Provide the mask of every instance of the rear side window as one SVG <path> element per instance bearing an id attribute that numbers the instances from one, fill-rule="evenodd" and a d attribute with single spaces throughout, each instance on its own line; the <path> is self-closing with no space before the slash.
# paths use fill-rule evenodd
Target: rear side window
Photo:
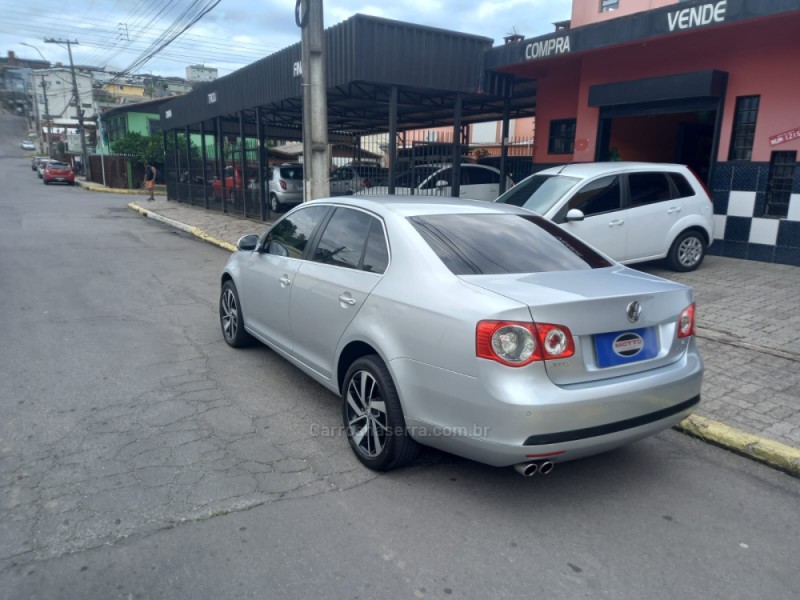
<path id="1" fill-rule="evenodd" d="M 536 215 L 474 214 L 415 216 L 409 219 L 418 232 L 447 267 L 456 275 L 498 274 L 577 270 L 608 267 L 611 263 L 579 240 L 553 223 Z"/>
<path id="2" fill-rule="evenodd" d="M 469 178 L 469 185 L 486 184 L 499 184 L 500 178 L 499 174 L 489 169 L 478 168 L 474 167 L 468 167 L 466 168 L 462 167 L 462 178 L 464 173 L 468 174 Z"/>
<path id="3" fill-rule="evenodd" d="M 388 265 L 389 255 L 385 235 L 382 227 L 379 221 L 373 218 L 363 260 L 363 270 L 376 273 L 384 273 Z"/>
<path id="4" fill-rule="evenodd" d="M 326 227 L 314 252 L 313 260 L 320 263 L 356 269 L 359 267 L 370 228 L 372 217 L 361 211 L 341 207 L 336 209 Z"/>
<path id="5" fill-rule="evenodd" d="M 307 245 L 317 227 L 330 208 L 326 206 L 312 206 L 302 208 L 281 219 L 268 233 L 265 246 L 267 253 L 294 258 L 303 258 Z"/>
<path id="6" fill-rule="evenodd" d="M 694 196 L 696 193 L 690 184 L 684 176 L 678 173 L 670 173 L 669 176 L 672 180 L 675 186 L 677 193 L 677 198 L 682 198 Z"/>
<path id="7" fill-rule="evenodd" d="M 630 173 L 628 177 L 630 197 L 630 207 L 636 207 L 651 204 L 672 199 L 672 195 L 669 182 L 665 174 L 661 172 L 645 172 L 641 173 Z"/>

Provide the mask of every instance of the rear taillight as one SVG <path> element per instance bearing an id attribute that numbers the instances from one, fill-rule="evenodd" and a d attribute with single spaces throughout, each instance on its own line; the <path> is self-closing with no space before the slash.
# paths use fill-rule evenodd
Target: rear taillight
<path id="1" fill-rule="evenodd" d="M 680 313 L 678 324 L 678 330 L 677 335 L 678 339 L 690 337 L 695 335 L 695 304 L 693 303 Z"/>
<path id="2" fill-rule="evenodd" d="M 372 187 L 372 183 L 367 179 L 363 179 L 361 183 L 362 187 L 366 188 L 370 188 Z"/>
<path id="3" fill-rule="evenodd" d="M 480 321 L 476 328 L 476 356 L 495 361 L 508 366 L 519 367 L 536 361 L 567 358 L 574 355 L 574 343 L 571 333 L 567 327 L 553 324 L 507 321 Z"/>
<path id="4" fill-rule="evenodd" d="M 287 185 L 285 181 L 283 180 L 279 180 L 279 184 L 282 190 L 287 190 Z"/>
<path id="5" fill-rule="evenodd" d="M 713 198 L 710 190 L 705 183 L 691 167 L 687 167 L 694 176 L 697 182 L 699 183 L 709 199 L 709 200 L 713 205 Z"/>

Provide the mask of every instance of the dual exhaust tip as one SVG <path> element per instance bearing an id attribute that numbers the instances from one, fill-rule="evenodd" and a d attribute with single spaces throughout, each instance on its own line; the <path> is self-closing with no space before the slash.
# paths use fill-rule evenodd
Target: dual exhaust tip
<path id="1" fill-rule="evenodd" d="M 514 469 L 520 474 L 525 477 L 530 477 L 538 473 L 544 475 L 550 474 L 554 467 L 554 463 L 547 461 L 537 461 L 535 462 L 521 463 L 514 465 Z"/>

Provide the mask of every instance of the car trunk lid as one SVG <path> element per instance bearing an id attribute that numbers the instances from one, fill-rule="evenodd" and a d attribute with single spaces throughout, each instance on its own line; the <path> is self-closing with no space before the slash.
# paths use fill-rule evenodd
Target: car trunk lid
<path id="1" fill-rule="evenodd" d="M 668 364 L 678 359 L 685 350 L 688 339 L 677 339 L 677 324 L 681 311 L 692 303 L 692 288 L 623 267 L 615 266 L 601 269 L 527 274 L 461 276 L 465 281 L 528 305 L 533 323 L 550 323 L 568 327 L 575 341 L 575 353 L 571 358 L 545 361 L 547 373 L 554 383 L 566 385 L 610 378 L 644 371 Z M 638 318 L 634 314 L 635 302 L 640 308 Z"/>

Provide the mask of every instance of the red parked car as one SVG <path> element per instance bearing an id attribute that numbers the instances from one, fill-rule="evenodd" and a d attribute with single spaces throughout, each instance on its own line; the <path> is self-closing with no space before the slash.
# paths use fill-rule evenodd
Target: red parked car
<path id="1" fill-rule="evenodd" d="M 44 169 L 42 177 L 45 185 L 55 182 L 59 182 L 66 183 L 70 185 L 74 185 L 75 177 L 74 173 L 71 167 L 68 163 L 50 160 L 47 163 Z"/>
<path id="2" fill-rule="evenodd" d="M 225 183 L 225 197 L 230 200 L 241 194 L 242 178 L 241 168 L 238 164 L 234 167 L 229 165 L 224 169 Z M 222 180 L 217 177 L 212 182 L 212 187 L 215 199 L 222 200 Z"/>

